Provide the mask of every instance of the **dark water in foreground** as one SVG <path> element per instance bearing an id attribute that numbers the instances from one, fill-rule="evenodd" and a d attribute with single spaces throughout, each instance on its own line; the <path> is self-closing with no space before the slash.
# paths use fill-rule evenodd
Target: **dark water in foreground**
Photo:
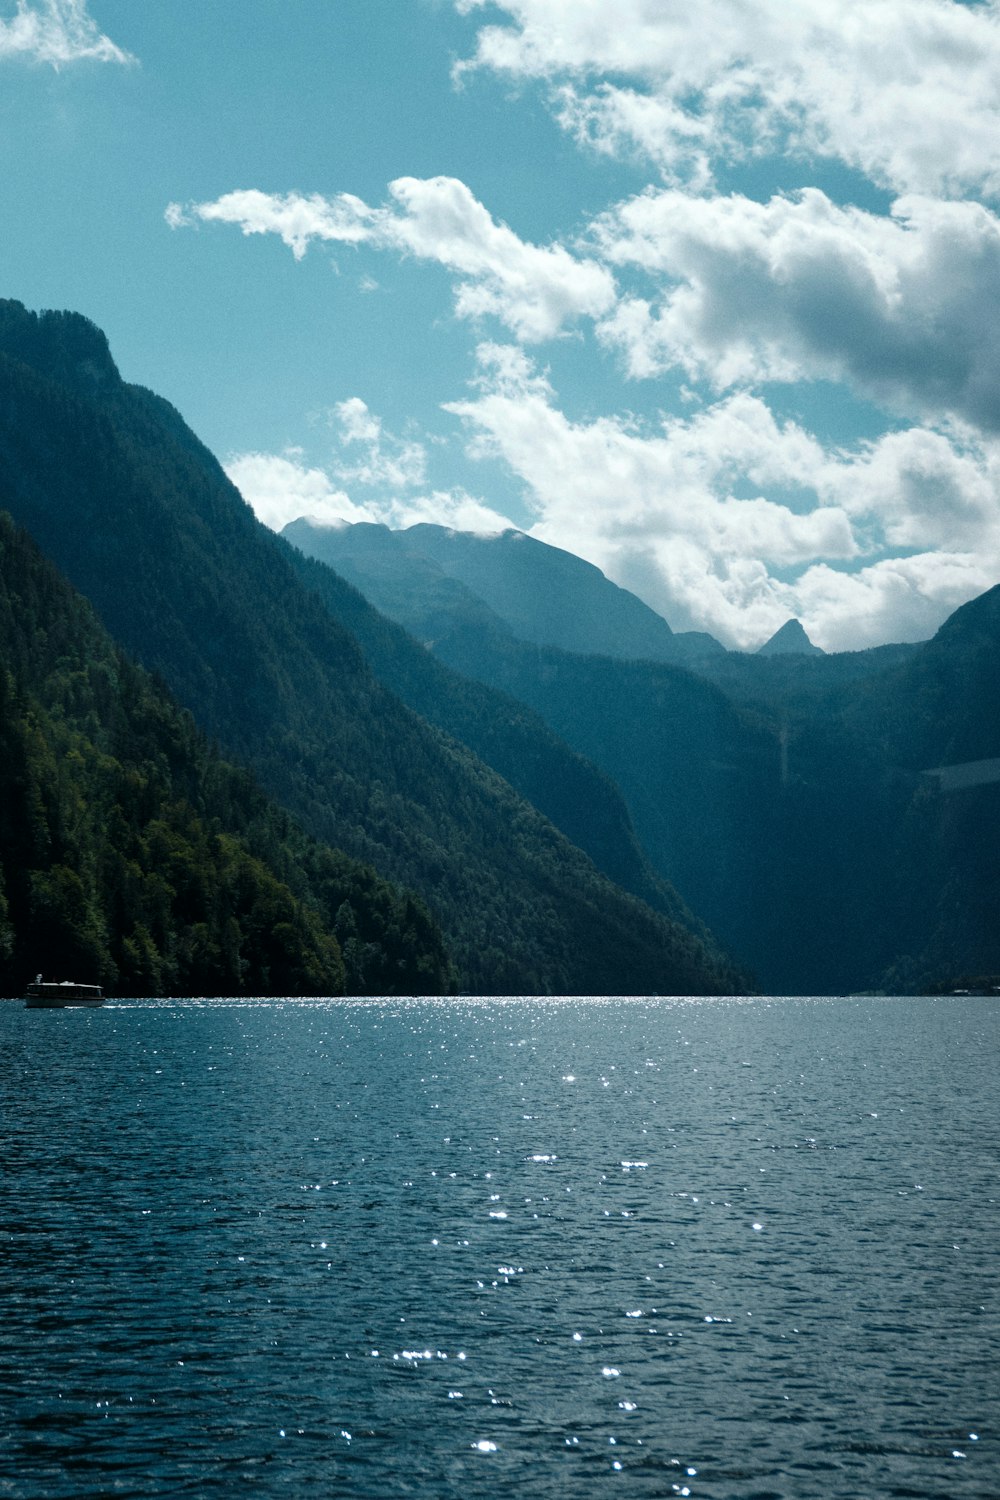
<path id="1" fill-rule="evenodd" d="M 106 1496 L 473 1497 L 824 1497 L 997 1497 L 1000 1493 L 1000 1325 L 998 1295 L 1000 1116 L 997 1075 L 1000 1006 L 988 1000 L 792 1000 L 761 1001 L 150 1002 L 46 1013 L 0 1005 L 0 1495 L 32 1500 Z"/>

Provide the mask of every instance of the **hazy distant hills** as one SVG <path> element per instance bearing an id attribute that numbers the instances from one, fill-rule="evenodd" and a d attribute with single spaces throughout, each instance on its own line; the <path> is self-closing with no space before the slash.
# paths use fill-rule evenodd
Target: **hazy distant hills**
<path id="1" fill-rule="evenodd" d="M 719 991 L 743 982 L 706 939 L 663 914 L 682 905 L 644 865 L 616 791 L 545 732 L 534 750 L 529 715 L 515 708 L 516 732 L 498 753 L 523 762 L 522 781 L 531 779 L 534 754 L 557 802 L 556 763 L 603 808 L 604 830 L 592 838 L 637 886 L 645 883 L 659 910 L 613 883 L 543 815 L 462 743 L 407 707 L 378 679 L 356 637 L 337 621 L 318 589 L 304 580 L 299 554 L 260 525 L 208 453 L 164 400 L 121 381 L 100 331 L 74 314 L 36 316 L 11 302 L 0 304 L 0 501 L 94 605 L 116 639 L 159 675 L 226 752 L 251 765 L 270 794 L 296 813 L 311 832 L 421 894 L 442 927 L 461 987 L 489 993 Z M 485 706 L 476 731 L 483 739 L 500 738 L 495 709 L 491 730 Z M 465 715 L 473 717 L 477 692 L 471 685 Z"/>
<path id="2" fill-rule="evenodd" d="M 304 517 L 286 525 L 283 534 L 305 553 L 329 564 L 360 589 L 380 609 L 422 639 L 434 640 L 451 629 L 473 624 L 505 630 L 519 640 L 582 654 L 600 654 L 622 659 L 685 661 L 724 650 L 710 635 L 696 632 L 675 634 L 666 621 L 633 594 L 611 582 L 598 568 L 574 555 L 512 529 L 488 537 L 424 523 L 397 532 L 376 524 L 322 525 Z"/>
<path id="3" fill-rule="evenodd" d="M 928 642 L 852 696 L 845 714 L 846 731 L 892 769 L 894 779 L 913 788 L 903 818 L 903 867 L 912 872 L 906 895 L 913 939 L 898 961 L 889 981 L 898 990 L 956 975 L 1000 974 L 1000 586 L 959 608 Z"/>
<path id="4" fill-rule="evenodd" d="M 752 965 L 766 989 L 825 992 L 890 984 L 908 990 L 950 972 L 995 972 L 1000 966 L 1000 788 L 990 784 L 947 795 L 924 772 L 939 765 L 1000 755 L 999 635 L 992 594 L 966 607 L 968 629 L 943 631 L 925 646 L 832 657 L 727 658 L 730 678 L 740 689 L 726 694 L 712 683 L 665 664 L 578 657 L 455 634 L 442 647 L 449 661 L 531 704 L 567 742 L 602 766 L 621 788 L 641 841 L 655 864 L 730 948 Z M 797 663 L 779 673 L 754 670 L 772 662 Z"/>

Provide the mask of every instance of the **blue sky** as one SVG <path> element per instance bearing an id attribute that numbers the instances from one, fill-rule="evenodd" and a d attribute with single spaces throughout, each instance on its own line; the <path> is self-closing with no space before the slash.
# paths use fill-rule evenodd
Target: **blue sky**
<path id="1" fill-rule="evenodd" d="M 263 520 L 277 526 L 299 514 L 492 529 L 512 523 L 591 559 L 682 628 L 709 629 L 727 644 L 753 649 L 794 613 L 828 650 L 927 637 L 954 607 L 1000 579 L 1000 0 L 715 0 L 696 7 L 652 0 L 0 0 L 0 295 L 84 312 L 106 330 L 123 374 L 168 396 L 223 461 Z"/>

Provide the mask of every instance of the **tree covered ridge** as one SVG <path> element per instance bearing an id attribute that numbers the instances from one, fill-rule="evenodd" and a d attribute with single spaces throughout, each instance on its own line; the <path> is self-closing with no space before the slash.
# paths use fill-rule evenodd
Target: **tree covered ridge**
<path id="1" fill-rule="evenodd" d="M 0 512 L 0 993 L 18 993 L 34 969 L 55 977 L 87 978 L 125 994 L 242 994 L 441 993 L 454 978 L 442 939 L 419 899 L 380 880 L 373 871 L 310 838 L 262 795 L 250 776 L 221 759 L 163 687 L 116 649 L 92 612 L 5 514 Z"/>

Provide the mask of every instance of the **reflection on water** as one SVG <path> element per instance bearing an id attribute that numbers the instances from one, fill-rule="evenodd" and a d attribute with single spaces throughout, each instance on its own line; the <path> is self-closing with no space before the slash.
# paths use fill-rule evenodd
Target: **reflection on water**
<path id="1" fill-rule="evenodd" d="M 452 1497 L 804 1497 L 996 1497 L 1000 1492 L 997 1296 L 997 1005 L 989 1000 L 801 1000 L 120 1002 L 95 1012 L 0 1009 L 0 1495 L 32 1500 L 105 1495 Z"/>

